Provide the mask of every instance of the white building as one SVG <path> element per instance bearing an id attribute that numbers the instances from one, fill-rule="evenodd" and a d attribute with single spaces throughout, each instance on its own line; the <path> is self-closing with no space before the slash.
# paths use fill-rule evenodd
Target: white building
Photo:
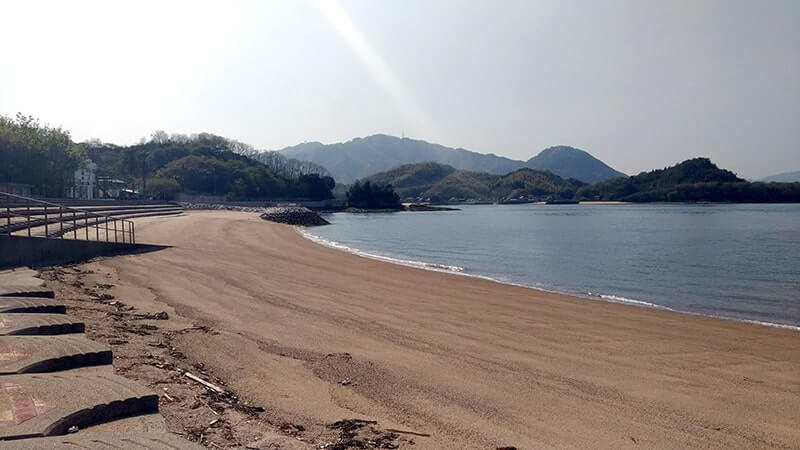
<path id="1" fill-rule="evenodd" d="M 97 165 L 90 161 L 87 165 L 74 171 L 73 180 L 73 186 L 68 189 L 67 198 L 82 199 L 92 199 L 96 198 L 97 190 L 97 179 L 96 177 Z"/>

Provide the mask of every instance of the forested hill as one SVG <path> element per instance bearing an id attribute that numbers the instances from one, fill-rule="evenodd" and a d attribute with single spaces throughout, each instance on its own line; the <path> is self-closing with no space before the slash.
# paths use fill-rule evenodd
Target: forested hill
<path id="1" fill-rule="evenodd" d="M 694 158 L 664 169 L 656 170 L 629 177 L 612 179 L 586 186 L 578 190 L 575 199 L 584 200 L 647 202 L 800 202 L 800 183 L 750 183 L 738 177 L 732 172 L 719 168 L 707 158 Z"/>
<path id="2" fill-rule="evenodd" d="M 517 199 L 572 198 L 578 188 L 585 184 L 575 180 L 565 180 L 552 173 L 523 168 L 504 175 L 497 175 L 481 172 L 458 170 L 450 166 L 432 162 L 402 165 L 370 176 L 364 179 L 378 185 L 391 185 L 402 199 L 428 199 L 434 202 L 452 199 L 501 202 Z"/>
<path id="3" fill-rule="evenodd" d="M 357 179 L 404 164 L 428 161 L 433 161 L 460 169 L 502 174 L 524 167 L 525 163 L 492 154 L 483 154 L 459 148 L 455 149 L 418 140 L 378 134 L 362 138 L 356 138 L 346 142 L 327 145 L 316 142 L 301 144 L 279 150 L 284 156 L 311 161 L 326 167 L 339 183 L 349 183 Z"/>
<path id="4" fill-rule="evenodd" d="M 281 154 L 298 159 L 312 161 L 327 168 L 339 183 L 349 183 L 356 179 L 363 178 L 377 172 L 388 170 L 399 165 L 430 161 L 451 166 L 456 169 L 502 175 L 524 167 L 551 172 L 564 178 L 573 178 L 586 182 L 594 182 L 625 175 L 615 170 L 583 150 L 562 146 L 548 148 L 526 162 L 515 160 L 492 154 L 484 154 L 459 148 L 451 148 L 418 140 L 378 134 L 341 143 L 327 145 L 317 142 L 305 143 L 279 150 Z"/>
<path id="5" fill-rule="evenodd" d="M 125 147 L 93 141 L 82 143 L 74 143 L 67 131 L 42 125 L 32 117 L 20 115 L 14 118 L 0 116 L 0 182 L 33 184 L 33 193 L 38 196 L 61 197 L 72 182 L 73 171 L 91 161 L 98 165 L 98 175 L 121 179 L 131 188 L 135 187 L 146 197 L 170 199 L 178 192 L 226 197 L 230 199 L 248 199 L 296 198 L 321 199 L 331 198 L 335 181 L 316 165 L 293 161 L 279 155 L 260 154 L 245 144 L 207 133 L 189 135 L 169 134 L 159 131 L 139 144 Z"/>
<path id="6" fill-rule="evenodd" d="M 147 196 L 168 199 L 178 192 L 226 197 L 230 199 L 245 200 L 287 198 L 304 198 L 317 200 L 331 198 L 334 181 L 331 177 L 314 172 L 316 165 L 309 166 L 310 173 L 303 172 L 297 162 L 290 161 L 283 157 L 257 160 L 267 155 L 254 151 L 251 147 L 237 141 L 206 133 L 191 135 L 168 135 L 162 132 L 155 132 L 149 141 L 128 147 L 91 143 L 85 145 L 90 159 L 98 164 L 98 172 L 111 176 L 121 176 L 141 187 Z"/>
<path id="7" fill-rule="evenodd" d="M 558 146 L 547 148 L 526 162 L 526 166 L 533 169 L 549 171 L 564 178 L 573 178 L 588 183 L 598 182 L 627 175 L 612 168 L 603 162 L 582 150 L 567 146 Z"/>

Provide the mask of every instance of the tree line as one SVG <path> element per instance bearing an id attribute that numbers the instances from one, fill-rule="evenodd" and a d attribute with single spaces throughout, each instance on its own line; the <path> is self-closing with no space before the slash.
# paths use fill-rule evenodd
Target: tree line
<path id="1" fill-rule="evenodd" d="M 615 178 L 583 187 L 578 190 L 575 196 L 576 200 L 603 200 L 637 202 L 750 202 L 754 203 L 775 202 L 800 202 L 800 183 L 775 183 L 749 182 L 724 169 L 720 169 L 707 158 L 693 158 L 671 167 L 645 172 L 635 176 Z"/>
<path id="2" fill-rule="evenodd" d="M 53 197 L 63 196 L 68 187 L 72 185 L 73 171 L 88 161 L 85 149 L 71 140 L 70 133 L 62 128 L 43 125 L 34 117 L 18 114 L 14 117 L 0 116 L 0 182 L 27 184 L 32 185 L 32 190 L 35 195 Z"/>
<path id="3" fill-rule="evenodd" d="M 331 199 L 335 182 L 321 166 L 254 150 L 252 146 L 233 140 L 207 133 L 187 135 L 158 132 L 132 146 L 121 146 L 105 143 L 95 139 L 80 143 L 73 142 L 68 131 L 42 124 L 35 118 L 20 114 L 12 118 L 0 116 L 0 181 L 33 185 L 34 196 L 62 197 L 73 183 L 73 172 L 92 160 L 98 167 L 97 175 L 121 179 L 131 186 L 137 186 L 141 196 L 169 200 L 180 192 L 205 195 L 221 196 L 233 200 L 255 200 L 284 198 L 318 200 Z"/>

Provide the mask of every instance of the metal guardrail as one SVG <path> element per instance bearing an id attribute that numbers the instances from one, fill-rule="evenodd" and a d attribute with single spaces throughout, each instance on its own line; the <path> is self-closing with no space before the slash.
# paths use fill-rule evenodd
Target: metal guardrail
<path id="1" fill-rule="evenodd" d="M 135 227 L 134 222 L 104 214 L 99 214 L 88 210 L 61 205 L 42 200 L 0 192 L 0 234 L 10 234 L 20 231 L 27 230 L 27 236 L 32 236 L 32 229 L 43 227 L 44 232 L 43 237 L 50 238 L 63 238 L 71 233 L 74 239 L 129 243 L 135 243 Z"/>

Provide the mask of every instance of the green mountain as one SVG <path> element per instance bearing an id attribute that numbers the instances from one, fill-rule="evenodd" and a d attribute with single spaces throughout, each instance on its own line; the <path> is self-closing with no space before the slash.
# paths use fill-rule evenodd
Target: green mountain
<path id="1" fill-rule="evenodd" d="M 518 198 L 539 199 L 550 197 L 559 198 L 571 198 L 583 183 L 576 180 L 565 180 L 552 173 L 523 168 L 504 175 L 498 175 L 481 172 L 458 170 L 450 166 L 432 162 L 425 162 L 398 166 L 386 171 L 374 174 L 363 180 L 382 185 L 391 184 L 401 198 L 420 198 L 435 201 L 447 201 L 453 198 L 467 200 L 490 201 L 505 201 Z"/>
<path id="2" fill-rule="evenodd" d="M 452 166 L 431 162 L 426 162 L 422 163 L 408 164 L 397 166 L 386 171 L 377 173 L 365 178 L 366 181 L 370 181 L 374 184 L 383 185 L 392 185 L 395 190 L 401 198 L 420 197 L 435 184 L 456 171 Z"/>
<path id="3" fill-rule="evenodd" d="M 423 141 L 379 134 L 361 138 L 356 138 L 343 143 L 325 145 L 317 142 L 301 144 L 279 150 L 283 155 L 296 159 L 311 161 L 324 166 L 339 183 L 348 183 L 375 173 L 403 164 L 427 161 L 434 161 L 461 169 L 481 171 L 500 174 L 512 171 L 524 166 L 524 162 L 489 154 L 482 154 L 462 149 L 454 149 Z"/>
<path id="4" fill-rule="evenodd" d="M 800 183 L 751 183 L 740 178 L 732 172 L 719 168 L 707 158 L 694 158 L 664 169 L 656 170 L 625 178 L 617 178 L 593 184 L 579 189 L 575 199 L 586 200 L 649 202 L 800 202 Z"/>
<path id="5" fill-rule="evenodd" d="M 588 183 L 593 183 L 613 178 L 626 176 L 625 174 L 612 168 L 583 150 L 567 146 L 555 146 L 544 150 L 526 162 L 526 166 L 533 169 L 549 171 L 564 178 L 573 178 Z"/>
<path id="6" fill-rule="evenodd" d="M 800 171 L 795 171 L 793 172 L 787 172 L 778 174 L 763 178 L 759 181 L 768 182 L 784 182 L 788 183 L 795 182 L 800 182 Z"/>
<path id="7" fill-rule="evenodd" d="M 422 141 L 379 134 L 342 143 L 326 145 L 318 142 L 305 143 L 279 150 L 282 155 L 300 160 L 310 161 L 325 167 L 339 183 L 348 183 L 377 172 L 387 170 L 398 165 L 430 161 L 451 166 L 456 169 L 501 175 L 526 167 L 538 170 L 549 171 L 566 178 L 571 177 L 586 182 L 591 182 L 625 175 L 609 167 L 586 152 L 568 147 L 555 147 L 546 150 L 527 162 L 515 160 L 491 154 L 483 154 L 459 148 L 455 149 Z"/>

